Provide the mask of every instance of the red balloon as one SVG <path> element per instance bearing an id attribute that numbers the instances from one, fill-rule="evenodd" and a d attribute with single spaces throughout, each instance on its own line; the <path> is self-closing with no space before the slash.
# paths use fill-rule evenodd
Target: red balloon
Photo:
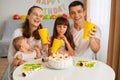
<path id="1" fill-rule="evenodd" d="M 66 19 L 68 18 L 67 14 L 63 14 L 62 17 Z"/>
<path id="2" fill-rule="evenodd" d="M 17 14 L 13 15 L 13 17 L 14 20 L 19 20 L 20 18 L 21 17 Z"/>

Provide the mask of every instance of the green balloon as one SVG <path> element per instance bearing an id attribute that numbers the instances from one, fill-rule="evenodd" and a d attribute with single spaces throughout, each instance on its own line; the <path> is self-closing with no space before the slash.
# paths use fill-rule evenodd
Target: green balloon
<path id="1" fill-rule="evenodd" d="M 44 17 L 44 19 L 50 19 L 50 15 L 48 14 L 47 13 Z"/>

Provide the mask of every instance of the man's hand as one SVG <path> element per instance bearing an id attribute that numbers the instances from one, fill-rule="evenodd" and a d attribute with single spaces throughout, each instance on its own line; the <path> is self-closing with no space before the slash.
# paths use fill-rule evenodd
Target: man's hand
<path id="1" fill-rule="evenodd" d="M 91 38 L 95 38 L 97 30 L 97 29 L 98 28 L 94 27 L 90 30 L 89 37 Z"/>

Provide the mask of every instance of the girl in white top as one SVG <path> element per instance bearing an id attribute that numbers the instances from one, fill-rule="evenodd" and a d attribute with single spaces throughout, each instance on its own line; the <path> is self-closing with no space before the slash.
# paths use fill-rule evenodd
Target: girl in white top
<path id="1" fill-rule="evenodd" d="M 70 32 L 70 27 L 68 19 L 67 21 L 67 16 L 63 15 L 63 16 L 57 18 L 55 21 L 53 32 L 53 34 L 51 38 L 51 42 L 50 46 L 51 48 L 54 39 L 57 38 L 55 39 L 60 39 L 62 42 L 62 46 L 58 49 L 59 53 L 60 51 L 64 53 L 66 53 L 66 52 L 71 55 L 74 55 L 75 44 L 74 43 L 72 34 Z"/>
<path id="2" fill-rule="evenodd" d="M 37 59 L 41 57 L 40 49 L 39 49 L 38 45 L 35 45 L 34 47 L 34 51 L 30 46 L 30 42 L 27 40 L 28 39 L 22 36 L 18 36 L 20 37 L 16 37 L 13 41 L 13 45 L 15 48 L 17 52 L 16 53 L 13 60 L 13 66 L 18 66 L 25 62 Z"/>

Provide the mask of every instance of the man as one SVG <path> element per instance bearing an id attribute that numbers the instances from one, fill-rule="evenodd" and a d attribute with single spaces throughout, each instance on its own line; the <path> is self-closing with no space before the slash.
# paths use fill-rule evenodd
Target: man
<path id="1" fill-rule="evenodd" d="M 92 28 L 89 34 L 90 39 L 89 40 L 85 40 L 83 39 L 84 25 L 83 27 L 85 20 L 85 16 L 86 12 L 85 11 L 84 4 L 82 2 L 78 1 L 73 1 L 69 6 L 69 12 L 70 16 L 73 20 L 74 24 L 71 25 L 71 31 L 73 35 L 75 44 L 76 46 L 75 50 L 75 54 L 76 56 L 80 56 L 84 58 L 92 59 L 95 58 L 95 54 L 99 51 L 100 47 L 100 32 L 99 28 L 95 26 L 96 27 Z"/>

